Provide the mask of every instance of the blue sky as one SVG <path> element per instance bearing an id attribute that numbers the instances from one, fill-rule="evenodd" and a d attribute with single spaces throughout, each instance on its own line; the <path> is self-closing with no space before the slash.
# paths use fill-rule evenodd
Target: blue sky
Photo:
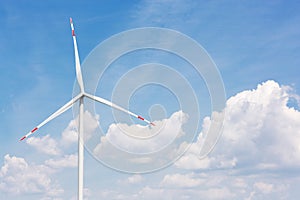
<path id="1" fill-rule="evenodd" d="M 211 120 L 207 97 L 208 93 L 203 90 L 203 82 L 189 70 L 180 70 L 181 61 L 171 60 L 168 56 L 157 55 L 150 51 L 131 61 L 131 57 L 116 62 L 103 78 L 112 81 L 98 87 L 97 95 L 110 98 L 114 85 L 126 71 L 139 64 L 142 59 L 160 61 L 173 67 L 188 78 L 199 99 L 204 98 L 199 104 L 201 112 L 197 138 L 189 144 L 191 148 L 182 158 L 167 168 L 148 174 L 128 174 L 113 170 L 100 164 L 92 155 L 86 152 L 85 167 L 86 199 L 152 199 L 163 196 L 167 199 L 246 199 L 297 199 L 299 192 L 296 187 L 299 183 L 300 144 L 299 99 L 300 81 L 299 77 L 300 31 L 298 26 L 300 18 L 298 1 L 201 1 L 167 1 L 58 1 L 1 1 L 0 6 L 0 23 L 1 89 L 0 110 L 1 114 L 0 139 L 0 197 L 10 199 L 71 199 L 76 197 L 76 142 L 71 137 L 74 132 L 73 113 L 69 111 L 43 127 L 33 139 L 28 142 L 18 142 L 19 138 L 61 106 L 72 98 L 75 75 L 73 48 L 69 22 L 69 16 L 74 20 L 81 60 L 82 62 L 98 44 L 113 35 L 132 28 L 155 27 L 174 29 L 192 38 L 204 47 L 218 67 L 223 80 L 227 96 L 226 113 L 223 135 L 213 152 L 206 159 L 199 161 L 196 156 L 201 142 L 201 135 L 205 135 L 205 128 Z M 170 102 L 171 94 L 166 92 L 162 96 L 163 88 L 154 88 L 148 93 L 140 89 L 134 96 L 130 108 L 148 117 L 148 111 L 152 105 L 158 103 L 165 105 L 166 113 L 156 112 L 159 117 L 151 116 L 155 121 L 164 119 L 171 125 L 179 114 L 178 105 Z M 97 116 L 87 115 L 91 118 L 88 126 L 91 130 L 95 129 L 91 122 L 103 124 L 104 139 L 108 139 L 117 134 L 109 127 L 113 122 L 108 108 L 97 106 Z M 22 170 L 31 176 L 22 176 Z M 105 143 L 98 146 L 105 149 Z"/>

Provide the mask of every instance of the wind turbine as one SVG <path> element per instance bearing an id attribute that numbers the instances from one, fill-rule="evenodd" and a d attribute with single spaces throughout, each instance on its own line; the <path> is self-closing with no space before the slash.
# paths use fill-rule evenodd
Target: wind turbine
<path id="1" fill-rule="evenodd" d="M 79 116 L 78 151 L 78 200 L 83 200 L 83 170 L 84 164 L 83 166 L 84 156 L 84 146 L 83 142 L 80 142 L 80 138 L 83 138 L 83 128 L 84 106 L 84 98 L 86 97 L 106 105 L 124 112 L 149 124 L 150 125 L 154 126 L 154 124 L 139 115 L 136 114 L 117 105 L 110 101 L 94 95 L 86 93 L 84 89 L 84 84 L 81 71 L 81 67 L 80 62 L 77 45 L 76 37 L 73 22 L 71 17 L 70 19 L 70 23 L 72 31 L 73 42 L 74 46 L 75 60 L 76 73 L 77 81 L 79 85 L 80 89 L 80 93 L 75 97 L 60 108 L 28 133 L 19 140 L 21 141 L 31 135 L 36 131 L 47 123 L 63 113 L 73 106 L 72 105 L 79 100 Z"/>

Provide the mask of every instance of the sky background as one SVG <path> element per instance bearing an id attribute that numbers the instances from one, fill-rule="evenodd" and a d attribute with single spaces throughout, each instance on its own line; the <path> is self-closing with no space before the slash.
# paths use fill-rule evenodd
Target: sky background
<path id="1" fill-rule="evenodd" d="M 211 154 L 201 161 L 197 157 L 201 143 L 211 120 L 206 100 L 200 103 L 201 115 L 196 139 L 179 147 L 190 146 L 189 150 L 173 164 L 166 168 L 147 174 L 129 174 L 114 170 L 101 164 L 89 153 L 85 152 L 85 199 L 92 199 L 191 199 L 297 199 L 300 194 L 297 186 L 300 184 L 300 91 L 299 67 L 300 43 L 300 5 L 299 1 L 167 1 L 31 1 L 12 1 L 0 2 L 0 70 L 1 89 L 0 108 L 1 116 L 0 137 L 0 199 L 76 199 L 77 189 L 77 175 L 76 130 L 72 111 L 68 111 L 39 130 L 35 136 L 21 143 L 18 139 L 72 98 L 75 74 L 73 47 L 69 23 L 69 16 L 74 20 L 81 60 L 83 61 L 98 44 L 113 35 L 129 29 L 149 26 L 174 29 L 192 38 L 204 47 L 218 67 L 223 80 L 227 96 L 226 111 L 222 136 Z M 153 120 L 163 120 L 171 126 L 175 124 L 178 116 L 186 116 L 168 99 L 174 96 L 167 93 L 162 97 L 153 87 L 151 95 L 157 102 L 148 100 L 145 90 L 137 91 L 135 105 L 130 108 Z M 104 137 L 99 147 L 110 153 L 105 147 L 107 139 L 117 137 L 119 132 L 114 132 L 112 117 L 104 117 L 110 110 L 104 107 L 97 107 L 97 116 L 86 112 L 87 126 L 92 132 L 96 129 L 95 124 L 103 124 Z M 108 72 L 108 79 L 116 80 L 138 62 L 129 60 L 124 61 L 120 60 L 119 64 L 128 64 L 128 68 L 117 68 Z M 166 113 L 157 118 L 153 115 L 149 115 L 148 111 L 153 103 L 165 105 Z M 100 85 L 96 94 L 110 99 L 111 91 L 114 87 L 114 80 L 107 85 Z M 203 87 L 197 84 L 198 76 L 187 76 L 198 97 L 202 99 Z M 147 51 L 144 55 L 147 62 L 147 56 L 152 53 Z M 193 70 L 184 70 L 187 74 Z M 151 149 L 152 145 L 144 147 Z"/>

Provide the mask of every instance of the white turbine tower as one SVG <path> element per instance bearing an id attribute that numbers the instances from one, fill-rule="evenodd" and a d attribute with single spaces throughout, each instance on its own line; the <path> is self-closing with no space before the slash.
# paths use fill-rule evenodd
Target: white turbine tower
<path id="1" fill-rule="evenodd" d="M 83 139 L 83 128 L 84 106 L 84 98 L 86 97 L 119 110 L 129 114 L 130 115 L 146 122 L 151 125 L 155 125 L 154 124 L 140 116 L 125 109 L 105 99 L 86 93 L 84 89 L 84 85 L 82 77 L 80 62 L 78 51 L 76 38 L 72 18 L 70 18 L 70 21 L 74 46 L 75 58 L 75 62 L 77 82 L 78 82 L 80 89 L 80 93 L 75 97 L 59 109 L 24 136 L 19 140 L 21 141 L 25 139 L 47 123 L 71 108 L 73 104 L 79 100 L 79 116 L 78 151 L 78 199 L 81 200 L 83 199 L 83 174 L 84 146 L 83 142 L 80 142 L 80 138 Z"/>

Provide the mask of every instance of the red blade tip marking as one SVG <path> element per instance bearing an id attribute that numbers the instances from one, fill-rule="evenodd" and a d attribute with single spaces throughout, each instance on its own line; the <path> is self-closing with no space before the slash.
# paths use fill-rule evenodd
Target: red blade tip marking
<path id="1" fill-rule="evenodd" d="M 73 22 L 71 16 L 70 18 L 70 22 L 72 25 Z"/>
<path id="2" fill-rule="evenodd" d="M 25 139 L 26 137 L 27 136 L 23 136 L 20 140 L 21 141 Z"/>
<path id="3" fill-rule="evenodd" d="M 144 118 L 140 116 L 138 116 L 138 119 L 144 120 Z"/>
<path id="4" fill-rule="evenodd" d="M 72 30 L 72 36 L 75 36 L 75 32 L 76 31 Z"/>
<path id="5" fill-rule="evenodd" d="M 31 133 L 35 132 L 38 128 L 36 126 L 31 132 Z"/>

